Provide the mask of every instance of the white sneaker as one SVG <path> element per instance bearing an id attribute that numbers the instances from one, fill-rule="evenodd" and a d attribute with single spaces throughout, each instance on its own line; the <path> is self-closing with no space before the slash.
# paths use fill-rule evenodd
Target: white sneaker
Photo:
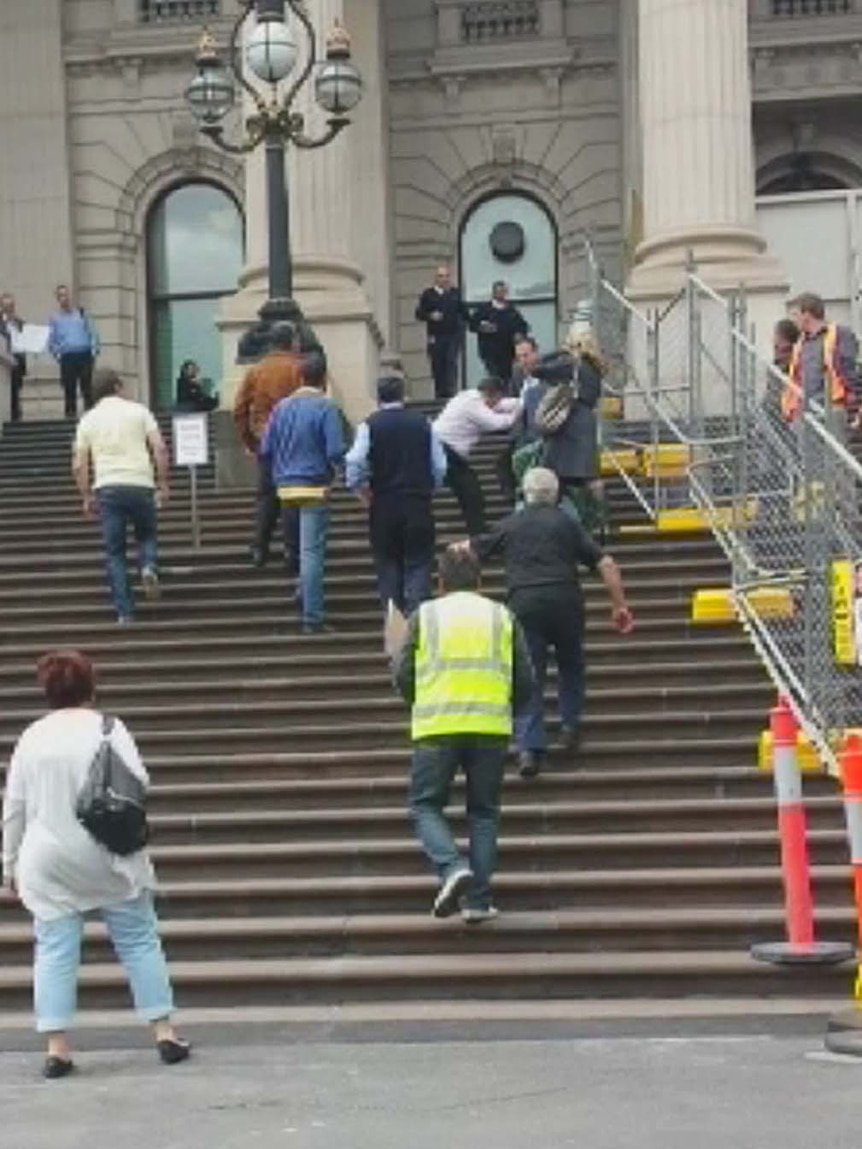
<path id="1" fill-rule="evenodd" d="M 441 885 L 433 905 L 432 913 L 435 918 L 447 918 L 457 912 L 461 896 L 473 880 L 473 873 L 467 866 L 452 872 Z"/>
<path id="2" fill-rule="evenodd" d="M 142 582 L 144 594 L 146 599 L 154 602 L 160 598 L 160 587 L 158 574 L 153 568 L 147 568 L 142 571 Z"/>
<path id="3" fill-rule="evenodd" d="M 490 906 L 486 908 L 477 908 L 465 907 L 462 911 L 462 915 L 463 919 L 466 924 L 476 925 L 497 919 L 499 912 L 496 907 Z"/>

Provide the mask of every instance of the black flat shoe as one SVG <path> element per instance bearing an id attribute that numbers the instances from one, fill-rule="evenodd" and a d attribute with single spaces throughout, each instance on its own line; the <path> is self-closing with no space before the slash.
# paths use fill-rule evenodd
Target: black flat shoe
<path id="1" fill-rule="evenodd" d="M 67 1060 L 56 1056 L 50 1056 L 46 1058 L 43 1068 L 43 1076 L 47 1079 L 51 1080 L 66 1077 L 74 1071 L 75 1065 L 71 1059 Z"/>
<path id="2" fill-rule="evenodd" d="M 157 1048 L 158 1054 L 162 1062 L 167 1065 L 172 1065 L 180 1063 L 186 1060 L 190 1057 L 191 1049 L 191 1043 L 180 1040 L 164 1040 L 157 1042 Z"/>

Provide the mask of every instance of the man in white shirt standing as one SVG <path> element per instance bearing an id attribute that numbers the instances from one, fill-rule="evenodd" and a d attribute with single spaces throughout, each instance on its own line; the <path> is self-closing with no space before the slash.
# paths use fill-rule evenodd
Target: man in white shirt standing
<path id="1" fill-rule="evenodd" d="M 73 473 L 82 499 L 85 517 L 94 517 L 97 510 L 101 525 L 111 594 L 120 624 L 129 624 L 134 618 L 134 600 L 129 582 L 126 558 L 126 536 L 128 524 L 132 525 L 137 545 L 140 571 L 146 597 L 156 599 L 159 593 L 157 561 L 157 507 L 164 506 L 169 497 L 169 455 L 154 416 L 146 407 L 123 397 L 123 383 L 116 371 L 106 369 L 96 372 L 93 385 L 93 407 L 80 419 L 73 449 Z"/>
<path id="2" fill-rule="evenodd" d="M 520 400 L 505 397 L 505 384 L 500 378 L 490 377 L 481 381 L 476 388 L 465 390 L 451 399 L 433 424 L 434 430 L 444 446 L 447 459 L 447 482 L 457 499 L 470 535 L 485 533 L 486 525 L 484 499 L 478 478 L 468 459 L 483 433 L 508 431 L 519 416 L 521 409 Z"/>

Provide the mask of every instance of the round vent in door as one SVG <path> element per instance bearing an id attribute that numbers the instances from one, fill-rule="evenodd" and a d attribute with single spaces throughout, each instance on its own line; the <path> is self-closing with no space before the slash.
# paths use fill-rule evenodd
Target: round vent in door
<path id="1" fill-rule="evenodd" d="M 522 258 L 526 249 L 526 236 L 523 228 L 519 223 L 511 221 L 497 223 L 493 228 L 489 238 L 489 244 L 494 257 L 504 263 L 513 263 Z"/>

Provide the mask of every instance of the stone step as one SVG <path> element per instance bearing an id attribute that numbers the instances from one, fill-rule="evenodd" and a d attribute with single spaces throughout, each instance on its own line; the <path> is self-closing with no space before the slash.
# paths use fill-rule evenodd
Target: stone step
<path id="1" fill-rule="evenodd" d="M 631 802 L 594 799 L 577 801 L 558 799 L 553 805 L 537 804 L 530 784 L 510 782 L 505 792 L 502 813 L 503 832 L 508 836 L 560 837 L 569 835 L 624 834 L 648 829 L 650 833 L 776 832 L 776 806 L 765 785 L 763 798 L 739 799 L 641 799 L 635 807 Z M 251 810 L 214 813 L 195 809 L 187 813 L 154 811 L 151 816 L 153 842 L 159 845 L 226 844 L 236 841 L 252 844 L 307 843 L 336 837 L 353 844 L 411 834 L 411 823 L 403 793 L 394 805 L 300 810 L 276 802 L 270 794 L 268 803 Z M 806 804 L 809 828 L 842 831 L 843 807 L 837 792 L 833 797 L 810 797 Z M 463 799 L 452 807 L 452 824 L 460 834 L 466 833 Z"/>
<path id="2" fill-rule="evenodd" d="M 441 923 L 426 913 L 341 916 L 260 917 L 228 919 L 162 919 L 162 936 L 169 962 L 280 960 L 396 955 L 465 955 L 501 952 L 516 954 L 539 952 L 553 954 L 620 953 L 670 950 L 683 953 L 704 949 L 745 954 L 752 943 L 781 939 L 786 929 L 782 910 L 776 907 L 684 907 L 506 912 L 480 928 L 464 924 L 458 916 Z M 32 954 L 32 929 L 28 923 L 0 925 L 0 968 L 26 967 Z M 850 906 L 822 908 L 817 915 L 818 936 L 825 940 L 851 941 L 855 922 Z M 87 924 L 82 958 L 87 965 L 111 962 L 113 955 L 107 933 L 100 921 Z"/>
<path id="3" fill-rule="evenodd" d="M 776 863 L 722 867 L 662 866 L 635 869 L 557 868 L 503 869 L 494 880 L 494 900 L 503 912 L 558 912 L 571 909 L 600 911 L 684 908 L 750 909 L 770 906 L 779 911 L 782 905 L 781 871 Z M 436 887 L 429 873 L 412 869 L 407 873 L 302 876 L 278 870 L 261 877 L 229 875 L 219 878 L 204 870 L 185 880 L 161 880 L 159 888 L 159 911 L 162 919 L 242 920 L 258 917 L 321 917 L 390 914 L 429 914 Z M 848 866 L 819 863 L 812 868 L 812 889 L 820 912 L 828 908 L 846 910 L 851 903 L 848 894 Z M 3 905 L 2 923 L 28 924 L 28 915 L 21 905 Z"/>
<path id="4" fill-rule="evenodd" d="M 392 692 L 392 677 L 379 655 L 360 668 L 354 661 L 346 674 L 343 663 L 325 667 L 317 672 L 283 665 L 278 676 L 255 667 L 247 675 L 234 668 L 233 682 L 187 672 L 185 676 L 170 679 L 163 674 L 142 678 L 140 667 L 129 668 L 126 674 L 99 669 L 106 685 L 100 686 L 99 699 L 102 707 L 117 712 L 137 703 L 153 704 L 162 701 L 171 704 L 267 702 L 283 699 L 318 699 L 324 691 L 349 697 L 388 697 Z M 702 701 L 704 691 L 751 690 L 758 696 L 772 697 L 754 657 L 654 664 L 651 674 L 662 686 L 640 688 L 644 676 L 641 668 L 624 664 L 591 665 L 586 676 L 591 699 L 596 692 L 615 690 L 624 698 L 626 689 L 656 691 L 682 690 L 688 692 L 698 691 Z M 9 685 L 9 675 L 0 675 L 0 700 L 8 705 L 41 707 L 45 697 L 35 683 L 32 666 L 20 669 L 17 678 L 27 684 Z M 552 667 L 548 676 L 553 690 L 556 686 L 557 672 Z M 180 668 L 171 663 L 169 674 L 176 674 Z M 697 688 L 691 685 L 696 676 Z"/>
<path id="5" fill-rule="evenodd" d="M 202 752 L 193 744 L 176 751 L 161 745 L 147 753 L 147 766 L 156 783 L 193 784 L 210 781 L 229 783 L 342 779 L 405 779 L 411 749 L 405 736 L 394 746 L 311 747 L 286 751 L 280 746 L 276 751 L 256 752 L 248 746 L 230 749 L 220 744 L 214 752 Z M 576 760 L 603 774 L 622 772 L 626 774 L 692 768 L 721 771 L 746 760 L 754 761 L 756 733 L 728 737 L 725 733 L 688 738 L 657 735 L 642 741 L 635 727 L 633 739 L 604 737 L 593 742 L 587 739 Z M 570 755 L 552 749 L 546 765 L 546 778 L 561 773 L 567 777 L 574 765 Z"/>
<path id="6" fill-rule="evenodd" d="M 299 723 L 349 723 L 361 710 L 362 722 L 394 723 L 403 731 L 406 721 L 406 706 L 393 690 L 383 692 L 348 683 L 344 691 L 335 691 L 321 698 L 326 689 L 313 691 L 304 699 L 293 692 L 267 699 L 242 697 L 238 691 L 231 701 L 197 697 L 194 701 L 131 703 L 122 707 L 123 717 L 131 729 L 172 730 L 191 725 L 215 731 L 259 727 L 270 722 L 291 733 Z M 696 685 L 600 687 L 590 690 L 585 709 L 586 729 L 622 714 L 634 718 L 646 712 L 654 722 L 666 713 L 675 721 L 700 723 L 703 717 L 704 685 L 698 681 Z M 737 716 L 750 713 L 749 707 L 760 703 L 760 714 L 765 714 L 775 695 L 770 683 L 735 681 L 709 687 L 710 700 L 730 717 L 735 707 Z M 0 737 L 38 718 L 44 707 L 29 709 L 7 706 L 0 713 Z M 547 704 L 548 718 L 553 721 L 555 707 L 549 696 Z"/>
<path id="7" fill-rule="evenodd" d="M 358 748 L 399 747 L 407 741 L 408 725 L 404 708 L 394 704 L 390 715 L 382 706 L 376 718 L 363 702 L 363 719 L 343 721 L 338 706 L 325 700 L 316 706 L 309 703 L 237 710 L 233 720 L 218 706 L 212 712 L 199 707 L 167 714 L 157 708 L 144 719 L 137 710 L 127 710 L 124 716 L 146 756 L 160 752 L 232 755 L 244 751 L 275 754 L 283 750 L 286 742 L 297 752 L 325 748 L 336 753 Z M 763 725 L 765 706 L 716 708 L 706 711 L 697 706 L 688 711 L 633 711 L 614 708 L 603 714 L 588 712 L 584 717 L 581 757 L 588 758 L 601 746 L 607 751 L 614 738 L 627 733 L 643 741 L 638 744 L 648 754 L 651 739 L 703 739 L 705 743 L 715 738 L 748 737 L 752 746 Z M 16 717 L 7 712 L 0 715 L 0 753 L 10 752 L 24 723 L 38 716 L 30 711 Z M 219 725 L 206 725 L 206 719 L 219 719 Z"/>
<path id="8" fill-rule="evenodd" d="M 750 766 L 705 767 L 681 765 L 671 767 L 595 769 L 590 762 L 576 769 L 564 770 L 555 755 L 550 758 L 552 768 L 527 783 L 511 772 L 504 791 L 506 818 L 513 806 L 528 801 L 538 804 L 554 818 L 558 803 L 579 802 L 586 812 L 595 804 L 623 805 L 637 816 L 644 806 L 689 803 L 694 819 L 700 818 L 700 806 L 718 806 L 724 815 L 737 800 L 762 806 L 765 827 L 774 823 L 776 812 L 771 780 Z M 316 812 L 366 810 L 371 804 L 402 812 L 406 809 L 408 754 L 403 752 L 398 758 L 396 772 L 384 774 L 374 770 L 374 761 L 368 761 L 369 775 L 240 781 L 233 778 L 210 782 L 157 782 L 150 791 L 149 806 L 152 813 L 173 815 L 236 814 L 260 811 Z M 807 798 L 821 800 L 830 811 L 838 800 L 835 781 L 822 774 L 804 779 Z M 463 785 L 456 781 L 452 798 L 455 809 L 463 800 Z M 168 777 L 167 769 L 156 767 L 157 778 Z M 215 777 L 220 759 L 214 758 L 212 773 Z"/>
<path id="9" fill-rule="evenodd" d="M 271 959 L 173 963 L 172 973 L 180 1005 L 189 1008 L 235 1004 L 252 1005 L 404 1000 L 449 1000 L 454 997 L 488 1000 L 561 997 L 613 997 L 630 994 L 632 985 L 638 985 L 640 997 L 732 996 L 766 994 L 834 996 L 836 1001 L 847 998 L 848 969 L 799 967 L 789 970 L 756 963 L 745 953 L 704 950 L 698 952 L 556 953 L 511 953 L 504 951 L 485 954 L 356 956 L 339 958 Z M 127 1003 L 128 991 L 122 970 L 115 964 L 83 967 L 81 999 L 86 1008 L 116 1009 Z M 29 968 L 16 966 L 0 969 L 0 1009 L 26 1009 L 31 993 Z"/>
<path id="10" fill-rule="evenodd" d="M 536 872 L 572 870 L 590 865 L 609 871 L 657 868 L 672 861 L 695 871 L 723 867 L 768 865 L 777 862 L 779 850 L 776 830 L 677 831 L 522 835 L 510 834 L 504 820 L 499 846 L 499 874 L 529 870 Z M 204 873 L 209 881 L 239 876 L 263 881 L 274 873 L 288 873 L 294 877 L 367 877 L 393 875 L 424 875 L 429 865 L 406 830 L 401 837 L 351 839 L 319 837 L 313 841 L 259 843 L 236 839 L 212 844 L 154 845 L 151 852 L 162 881 L 187 881 Z M 847 835 L 843 828 L 810 830 L 809 847 L 815 865 L 848 865 Z"/>

